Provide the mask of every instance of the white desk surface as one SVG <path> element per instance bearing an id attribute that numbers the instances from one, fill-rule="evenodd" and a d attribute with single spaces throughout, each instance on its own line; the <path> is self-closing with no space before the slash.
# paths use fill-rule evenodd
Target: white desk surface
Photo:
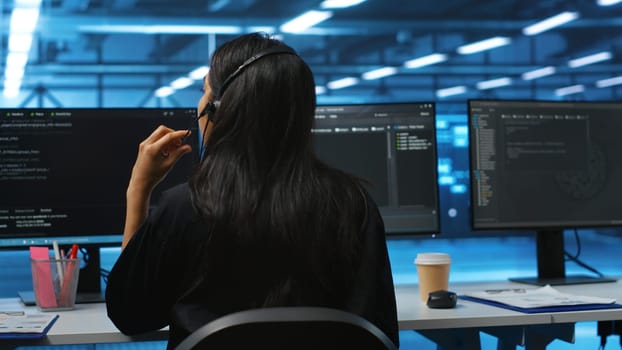
<path id="1" fill-rule="evenodd" d="M 169 333 L 165 330 L 147 334 L 137 337 L 132 337 L 124 335 L 117 329 L 107 316 L 105 303 L 92 303 L 90 304 L 77 304 L 75 310 L 65 311 L 58 311 L 53 313 L 60 315 L 49 331 L 46 338 L 35 340 L 28 340 L 20 339 L 19 342 L 23 345 L 40 345 L 73 344 L 110 343 L 117 342 L 128 342 L 142 340 L 158 340 L 167 339 Z M 20 308 L 26 310 L 37 310 L 34 306 L 26 307 L 20 302 L 19 298 L 7 298 L 5 299 L 0 299 L 0 310 L 14 310 Z M 0 348 L 4 347 L 8 340 L 0 340 Z"/>
<path id="2" fill-rule="evenodd" d="M 456 309 L 431 309 L 421 302 L 417 285 L 397 285 L 396 292 L 399 326 L 400 330 L 424 330 L 458 328 L 474 328 L 527 325 L 540 325 L 556 323 L 570 323 L 582 321 L 611 320 L 622 320 L 622 309 L 527 314 L 459 299 Z M 162 330 L 137 337 L 131 337 L 121 334 L 107 316 L 104 303 L 78 304 L 73 311 L 56 312 L 60 316 L 44 339 L 29 341 L 22 340 L 14 341 L 0 340 L 0 348 L 9 348 L 15 345 L 80 344 L 105 343 L 167 339 L 167 330 Z M 615 283 L 604 283 L 568 286 L 555 286 L 555 288 L 567 293 L 614 298 L 622 304 L 622 280 Z M 529 285 L 507 282 L 495 283 L 450 283 L 449 289 L 459 294 L 469 291 L 479 291 L 489 289 L 518 288 L 537 288 Z M 16 298 L 0 299 L 0 310 L 19 309 L 36 310 L 36 307 L 26 307 Z"/>
<path id="3" fill-rule="evenodd" d="M 457 307 L 452 309 L 430 309 L 420 300 L 418 285 L 397 285 L 396 292 L 399 326 L 401 330 L 413 329 L 418 330 L 469 327 L 485 327 L 546 324 L 557 323 L 569 323 L 582 321 L 613 320 L 622 320 L 622 309 L 594 310 L 528 314 L 469 301 L 458 299 Z M 565 293 L 611 298 L 615 298 L 618 303 L 622 303 L 622 281 L 619 280 L 615 283 L 603 283 L 561 286 L 553 286 L 558 290 Z M 455 292 L 459 295 L 469 291 L 480 291 L 490 289 L 519 288 L 537 288 L 537 286 L 508 282 L 497 282 L 483 283 L 450 283 L 449 289 Z"/>

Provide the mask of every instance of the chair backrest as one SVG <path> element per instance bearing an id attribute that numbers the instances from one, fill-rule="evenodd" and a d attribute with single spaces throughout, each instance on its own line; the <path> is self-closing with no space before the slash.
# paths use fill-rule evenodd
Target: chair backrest
<path id="1" fill-rule="evenodd" d="M 397 349 L 387 335 L 369 321 L 355 314 L 335 309 L 319 307 L 279 307 L 275 308 L 264 308 L 247 310 L 226 315 L 211 322 L 196 330 L 177 346 L 175 350 L 202 349 L 347 349 L 358 349 L 381 350 Z"/>

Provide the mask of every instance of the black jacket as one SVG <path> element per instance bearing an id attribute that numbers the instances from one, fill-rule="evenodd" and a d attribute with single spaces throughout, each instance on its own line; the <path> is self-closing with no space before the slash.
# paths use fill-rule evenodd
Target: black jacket
<path id="1" fill-rule="evenodd" d="M 123 333 L 131 335 L 159 329 L 168 325 L 170 329 L 168 345 L 171 349 L 192 332 L 211 320 L 232 312 L 257 307 L 253 301 L 261 292 L 257 283 L 248 282 L 264 276 L 246 276 L 250 262 L 227 251 L 211 253 L 222 255 L 219 266 L 211 266 L 210 273 L 206 273 L 200 265 L 204 258 L 205 244 L 209 240 L 207 224 L 194 210 L 190 198 L 190 189 L 186 183 L 166 191 L 156 207 L 120 255 L 108 277 L 106 296 L 108 316 Z M 358 271 L 352 271 L 355 283 L 336 300 L 328 303 L 324 300 L 319 306 L 333 307 L 358 314 L 375 324 L 389 336 L 395 344 L 399 346 L 395 293 L 385 239 L 384 225 L 375 203 L 368 197 L 369 209 L 368 222 L 363 234 L 362 262 Z"/>

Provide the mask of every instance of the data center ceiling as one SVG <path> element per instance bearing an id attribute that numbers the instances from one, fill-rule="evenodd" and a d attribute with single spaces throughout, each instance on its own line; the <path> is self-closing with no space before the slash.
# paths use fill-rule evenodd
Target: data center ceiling
<path id="1" fill-rule="evenodd" d="M 182 84 L 157 98 L 155 91 L 205 64 L 216 46 L 242 33 L 264 31 L 278 36 L 294 47 L 311 66 L 316 78 L 319 103 L 437 101 L 441 112 L 465 112 L 464 101 L 471 98 L 495 98 L 569 100 L 616 100 L 622 94 L 622 49 L 622 2 L 609 4 L 604 0 L 481 1 L 477 0 L 368 0 L 349 7 L 330 8 L 330 1 L 309 0 L 1 0 L 3 88 L 13 88 L 13 95 L 0 95 L 0 106 L 63 106 L 68 107 L 113 106 L 193 106 L 199 95 L 199 80 L 184 88 Z M 39 9 L 25 66 L 16 93 L 15 73 L 10 66 L 9 53 L 25 48 L 24 42 L 9 37 L 19 31 L 12 22 L 16 9 L 34 7 Z M 290 20 L 308 11 L 316 11 L 327 19 L 299 32 L 282 26 Z M 463 46 L 495 37 L 500 46 L 473 53 Z M 555 17 L 563 22 L 540 32 L 530 26 Z M 13 22 L 24 25 L 28 18 Z"/>

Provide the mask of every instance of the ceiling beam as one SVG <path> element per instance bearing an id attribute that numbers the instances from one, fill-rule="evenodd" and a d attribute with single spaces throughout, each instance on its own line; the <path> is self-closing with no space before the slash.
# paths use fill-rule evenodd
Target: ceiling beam
<path id="1" fill-rule="evenodd" d="M 225 34 L 238 34 L 255 31 L 262 28 L 275 33 L 284 20 L 280 18 L 250 18 L 210 16 L 202 17 L 160 17 L 133 15 L 117 15 L 69 14 L 57 11 L 49 11 L 40 15 L 38 27 L 40 35 L 44 37 L 93 33 L 120 33 L 165 34 L 191 34 L 200 35 L 208 33 Z M 378 35 L 407 30 L 415 30 L 439 32 L 439 20 L 340 20 L 334 19 L 313 27 L 301 34 L 306 35 Z M 510 20 L 442 20 L 442 31 L 472 31 L 492 30 L 496 33 L 509 32 L 520 33 L 520 29 L 533 22 Z M 622 27 L 622 16 L 613 18 L 591 19 L 587 18 L 567 24 L 567 28 L 573 27 L 592 28 Z M 8 21 L 4 21 L 2 30 L 8 30 Z"/>
<path id="2" fill-rule="evenodd" d="M 200 65 L 196 63 L 145 64 L 99 64 L 67 62 L 46 64 L 28 63 L 27 70 L 27 76 L 44 75 L 89 75 L 93 74 L 116 75 L 122 75 L 185 74 Z M 486 64 L 479 65 L 475 64 L 461 65 L 442 64 L 418 69 L 409 69 L 397 66 L 398 74 L 409 75 L 426 75 L 441 76 L 464 75 L 517 75 L 542 67 L 539 65 L 521 64 L 502 65 Z M 331 75 L 358 75 L 378 67 L 378 65 L 312 65 L 311 68 L 314 74 Z M 558 67 L 556 75 L 599 74 L 610 74 L 614 72 L 622 72 L 622 64 L 597 64 L 591 66 L 581 67 L 580 71 L 565 67 Z"/>

